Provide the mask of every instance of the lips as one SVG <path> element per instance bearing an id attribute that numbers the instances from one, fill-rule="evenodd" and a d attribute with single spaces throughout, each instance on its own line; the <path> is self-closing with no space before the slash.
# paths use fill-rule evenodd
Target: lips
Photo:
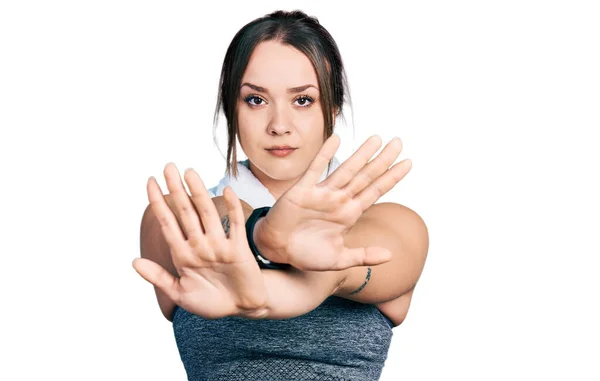
<path id="1" fill-rule="evenodd" d="M 268 152 L 273 155 L 279 157 L 283 157 L 287 156 L 295 151 L 295 149 L 293 148 L 290 148 L 286 149 L 267 149 Z"/>
<path id="2" fill-rule="evenodd" d="M 267 148 L 267 150 L 280 150 L 295 149 L 295 147 L 293 147 L 286 145 L 283 145 L 279 146 L 272 146 L 271 148 Z"/>

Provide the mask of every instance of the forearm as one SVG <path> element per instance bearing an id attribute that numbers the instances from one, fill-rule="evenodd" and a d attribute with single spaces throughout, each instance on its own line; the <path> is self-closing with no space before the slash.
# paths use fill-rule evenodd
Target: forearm
<path id="1" fill-rule="evenodd" d="M 414 288 L 423 268 L 428 249 L 428 235 L 426 226 L 420 217 L 413 211 L 401 205 L 392 203 L 384 203 L 374 205 L 367 209 L 355 224 L 344 236 L 344 247 L 353 248 L 382 247 L 392 252 L 392 260 L 375 266 L 361 266 L 351 267 L 341 271 L 343 282 L 334 295 L 362 303 L 373 304 L 386 302 L 397 298 Z M 257 220 L 254 235 L 258 250 L 267 258 L 275 262 L 295 264 L 284 257 L 285 250 L 272 244 L 283 240 L 268 236 L 269 232 L 276 229 L 262 228 L 261 223 L 267 223 L 265 218 Z"/>
<path id="2" fill-rule="evenodd" d="M 307 313 L 315 309 L 327 298 L 337 292 L 344 279 L 345 273 L 341 271 L 303 271 L 292 267 L 285 270 L 261 269 L 268 295 L 268 300 L 266 311 L 244 312 L 241 316 L 252 319 L 283 319 L 296 317 Z M 223 226 L 227 233 L 229 225 L 225 200 L 219 196 L 212 199 L 215 205 Z M 249 218 L 253 210 L 251 206 L 241 200 L 245 221 Z"/>
<path id="3" fill-rule="evenodd" d="M 429 241 L 427 228 L 420 216 L 410 209 L 398 204 L 389 203 L 375 204 L 365 212 L 344 238 L 345 246 L 352 248 L 361 247 L 378 246 L 388 249 L 392 254 L 392 260 L 376 266 L 359 266 L 346 269 L 344 284 L 338 289 L 337 296 L 362 303 L 375 304 L 387 302 L 398 298 L 413 290 L 423 270 L 428 250 Z"/>
<path id="4" fill-rule="evenodd" d="M 343 272 L 339 271 L 320 272 L 312 271 L 304 271 L 291 267 L 290 269 L 284 270 L 270 270 L 266 269 L 262 270 L 268 292 L 268 300 L 266 312 L 260 317 L 266 319 L 282 319 L 291 318 L 303 315 L 313 310 L 321 304 L 327 298 L 335 293 L 341 285 Z"/>

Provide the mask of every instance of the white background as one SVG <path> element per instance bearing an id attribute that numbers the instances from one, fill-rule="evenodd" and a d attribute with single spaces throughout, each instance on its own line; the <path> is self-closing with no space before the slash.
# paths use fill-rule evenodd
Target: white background
<path id="1" fill-rule="evenodd" d="M 600 232 L 598 129 L 600 125 L 600 14 L 592 1 L 432 1 L 404 2 L 393 6 L 377 1 L 340 6 L 325 1 L 283 2 L 278 1 L 216 2 L 163 2 L 151 1 L 55 2 L 5 1 L 0 4 L 0 39 L 1 271 L 0 380 L 62 379 L 67 380 L 185 380 L 170 323 L 161 316 L 151 286 L 136 274 L 130 262 L 139 255 L 139 226 L 147 202 L 146 181 L 152 174 L 166 190 L 162 169 L 167 162 L 197 169 L 207 185 L 215 186 L 225 170 L 225 123 L 219 125 L 219 148 L 213 143 L 212 124 L 220 66 L 231 37 L 246 23 L 276 9 L 301 9 L 319 19 L 337 41 L 347 68 L 353 102 L 354 124 L 348 108 L 348 125 L 337 130 L 343 141 L 338 156 L 343 162 L 367 137 L 378 133 L 385 143 L 399 135 L 405 146 L 399 159 L 412 158 L 413 170 L 381 201 L 395 201 L 416 210 L 426 222 L 430 235 L 429 255 L 406 321 L 396 329 L 381 380 L 466 380 L 600 380 L 598 311 Z"/>

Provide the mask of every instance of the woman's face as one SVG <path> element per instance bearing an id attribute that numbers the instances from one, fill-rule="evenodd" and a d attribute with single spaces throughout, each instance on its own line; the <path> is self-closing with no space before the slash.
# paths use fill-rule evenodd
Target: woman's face
<path id="1" fill-rule="evenodd" d="M 240 145 L 250 162 L 250 170 L 269 190 L 276 199 L 289 189 L 305 171 L 323 144 L 324 122 L 320 100 L 320 93 L 316 73 L 310 60 L 302 53 L 291 46 L 272 41 L 259 43 L 253 52 L 241 82 L 240 97 L 238 101 L 238 120 Z M 271 147 L 286 145 L 296 148 L 292 153 L 284 157 L 278 157 L 268 152 Z"/>

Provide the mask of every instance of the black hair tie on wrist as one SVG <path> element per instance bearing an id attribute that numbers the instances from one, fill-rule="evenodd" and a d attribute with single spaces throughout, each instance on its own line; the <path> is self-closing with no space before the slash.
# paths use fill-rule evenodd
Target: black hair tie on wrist
<path id="1" fill-rule="evenodd" d="M 291 266 L 288 264 L 283 264 L 274 262 L 269 260 L 262 255 L 258 250 L 253 239 L 254 227 L 258 219 L 265 216 L 268 212 L 271 207 L 262 207 L 254 210 L 246 222 L 245 226 L 248 243 L 251 250 L 260 268 L 265 269 L 285 269 Z"/>

